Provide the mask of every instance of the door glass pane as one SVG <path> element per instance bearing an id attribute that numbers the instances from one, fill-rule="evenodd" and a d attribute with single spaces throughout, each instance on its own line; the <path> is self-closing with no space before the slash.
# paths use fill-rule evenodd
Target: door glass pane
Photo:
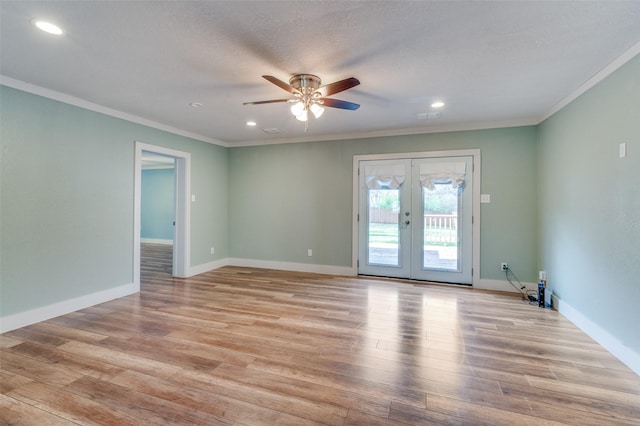
<path id="1" fill-rule="evenodd" d="M 399 235 L 400 231 L 399 224 L 399 201 L 400 189 L 368 189 L 368 228 L 367 232 L 368 244 L 367 263 L 371 265 L 399 266 Z"/>
<path id="2" fill-rule="evenodd" d="M 458 215 L 460 196 L 460 189 L 452 186 L 450 181 L 435 182 L 435 188 L 431 190 L 423 187 L 423 214 L 424 218 L 423 227 L 423 269 L 433 269 L 449 271 L 459 271 L 459 252 L 458 248 L 459 236 L 459 222 Z"/>

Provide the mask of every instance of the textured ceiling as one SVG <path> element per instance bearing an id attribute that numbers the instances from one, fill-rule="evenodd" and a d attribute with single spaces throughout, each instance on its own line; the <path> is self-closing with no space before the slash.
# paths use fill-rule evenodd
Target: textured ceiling
<path id="1" fill-rule="evenodd" d="M 623 54 L 637 50 L 640 39 L 640 1 L 213 1 L 0 1 L 0 71 L 8 85 L 27 83 L 147 120 L 175 130 L 228 146 L 289 140 L 298 141 L 537 123 L 580 87 Z M 354 76 L 362 82 L 359 86 L 331 97 L 362 104 L 356 112 L 329 108 L 319 120 L 310 120 L 308 132 L 289 112 L 286 104 L 243 106 L 242 102 L 288 97 L 286 92 L 260 77 L 265 73 L 286 81 L 295 73 L 314 73 L 326 83 Z M 66 31 L 58 38 L 36 30 L 31 22 L 35 18 L 52 20 Z M 432 112 L 430 105 L 435 99 L 447 102 L 437 118 L 417 119 L 422 114 Z M 259 124 L 251 129 L 244 123 L 253 119 Z M 267 134 L 263 129 L 279 129 L 283 133 Z M 201 108 L 190 108 L 191 101 L 204 104 Z"/>

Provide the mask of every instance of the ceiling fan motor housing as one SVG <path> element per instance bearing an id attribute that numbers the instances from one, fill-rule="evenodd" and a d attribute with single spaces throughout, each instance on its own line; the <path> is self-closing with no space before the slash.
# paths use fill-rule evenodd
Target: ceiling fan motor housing
<path id="1" fill-rule="evenodd" d="M 320 87 L 321 83 L 321 79 L 317 76 L 309 74 L 296 74 L 291 77 L 289 81 L 290 85 L 301 92 L 311 92 L 316 91 Z"/>

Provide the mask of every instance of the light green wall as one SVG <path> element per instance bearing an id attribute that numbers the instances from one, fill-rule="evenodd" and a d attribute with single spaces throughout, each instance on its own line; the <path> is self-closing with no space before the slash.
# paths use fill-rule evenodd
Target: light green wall
<path id="1" fill-rule="evenodd" d="M 640 179 L 640 57 L 637 57 L 539 126 L 376 138 L 261 146 L 228 149 L 182 137 L 2 86 L 0 92 L 0 315 L 6 316 L 131 283 L 132 279 L 134 140 L 192 153 L 192 193 L 198 197 L 191 207 L 191 267 L 227 257 L 351 267 L 352 161 L 353 155 L 480 148 L 482 160 L 481 192 L 491 194 L 491 204 L 481 204 L 481 279 L 505 279 L 497 265 L 506 260 L 523 282 L 537 281 L 537 269 L 547 270 L 550 289 L 575 310 L 638 354 L 640 345 L 636 328 L 640 295 Z M 627 141 L 628 157 L 618 158 L 618 145 Z M 209 254 L 211 246 L 217 248 L 215 257 Z M 308 247 L 314 250 L 313 258 L 307 256 Z"/>
<path id="2" fill-rule="evenodd" d="M 549 286 L 561 299 L 602 329 L 639 354 L 640 350 L 638 302 L 640 298 L 640 56 L 634 59 L 539 126 L 539 229 L 540 237 L 539 266 L 547 271 Z M 619 158 L 619 145 L 622 141 L 627 143 L 627 158 Z"/>
<path id="3" fill-rule="evenodd" d="M 191 267 L 227 257 L 351 267 L 352 163 L 353 155 L 480 148 L 482 160 L 481 192 L 491 194 L 491 204 L 481 204 L 481 279 L 505 279 L 497 265 L 506 260 L 523 282 L 537 281 L 537 269 L 547 270 L 550 289 L 569 305 L 638 354 L 640 345 L 635 328 L 638 318 L 636 303 L 640 298 L 640 178 L 640 58 L 636 58 L 539 126 L 237 148 L 228 149 L 182 137 L 5 87 L 0 87 L 0 315 L 9 315 L 120 286 L 132 282 L 134 140 L 192 153 L 192 193 L 198 197 L 191 207 Z M 628 157 L 618 158 L 618 144 L 627 141 Z M 209 254 L 211 246 L 217 248 L 215 257 Z M 314 257 L 307 257 L 307 248 L 314 250 Z"/>
<path id="4" fill-rule="evenodd" d="M 140 214 L 141 238 L 152 239 L 173 240 L 174 236 L 174 227 L 173 223 L 175 214 L 175 168 L 169 168 L 167 169 L 154 169 L 142 170 L 141 175 L 141 199 Z"/>
<path id="5" fill-rule="evenodd" d="M 134 141 L 140 141 L 192 153 L 192 191 L 198 194 L 198 202 L 192 204 L 191 241 L 191 266 L 213 261 L 208 248 L 215 244 L 217 258 L 228 257 L 227 168 L 228 162 L 227 149 L 150 128 L 6 87 L 0 86 L 1 131 L 0 212 L 0 314 L 6 316 L 117 287 L 133 282 L 133 261 Z"/>
<path id="6" fill-rule="evenodd" d="M 233 213 L 230 219 L 230 253 L 232 257 L 253 259 L 340 266 L 351 266 L 352 222 L 352 167 L 354 155 L 381 153 L 434 151 L 481 148 L 482 172 L 482 193 L 491 193 L 491 204 L 481 204 L 481 278 L 504 280 L 504 273 L 499 271 L 499 262 L 507 261 L 522 281 L 537 281 L 536 262 L 536 127 L 520 127 L 515 128 L 349 140 L 247 147 L 230 149 L 230 208 Z M 313 249 L 313 257 L 307 257 L 307 248 Z"/>

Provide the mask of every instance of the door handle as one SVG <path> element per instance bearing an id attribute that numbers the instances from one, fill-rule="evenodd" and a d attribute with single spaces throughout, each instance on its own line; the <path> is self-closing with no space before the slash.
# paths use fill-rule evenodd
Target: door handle
<path id="1" fill-rule="evenodd" d="M 402 228 L 405 229 L 409 226 L 411 220 L 407 219 L 403 222 Z M 407 211 L 404 213 L 407 218 L 410 216 L 410 212 L 408 211 Z"/>

